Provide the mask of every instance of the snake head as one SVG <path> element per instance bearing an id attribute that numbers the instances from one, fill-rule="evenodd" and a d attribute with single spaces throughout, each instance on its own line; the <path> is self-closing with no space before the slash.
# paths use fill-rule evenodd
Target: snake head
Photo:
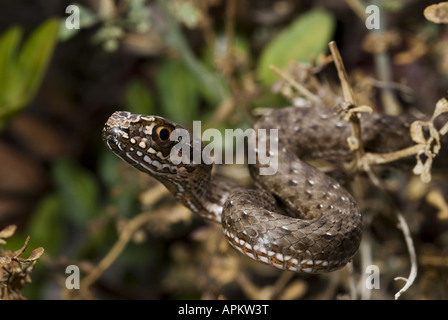
<path id="1" fill-rule="evenodd" d="M 138 169 L 155 177 L 163 182 L 167 179 L 174 179 L 174 175 L 180 177 L 190 175 L 195 175 L 200 176 L 197 171 L 204 171 L 204 165 L 200 163 L 198 164 L 193 162 L 193 150 L 195 145 L 201 148 L 201 143 L 192 143 L 196 140 L 188 130 L 177 124 L 162 117 L 136 114 L 124 111 L 117 111 L 110 116 L 103 129 L 102 137 L 107 146 L 120 158 Z"/>

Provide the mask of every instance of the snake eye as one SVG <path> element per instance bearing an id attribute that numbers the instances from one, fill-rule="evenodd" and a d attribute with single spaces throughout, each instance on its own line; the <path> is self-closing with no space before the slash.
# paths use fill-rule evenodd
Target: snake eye
<path id="1" fill-rule="evenodd" d="M 172 129 L 169 127 L 165 126 L 161 126 L 156 128 L 155 132 L 159 141 L 162 142 L 166 142 L 170 140 Z"/>

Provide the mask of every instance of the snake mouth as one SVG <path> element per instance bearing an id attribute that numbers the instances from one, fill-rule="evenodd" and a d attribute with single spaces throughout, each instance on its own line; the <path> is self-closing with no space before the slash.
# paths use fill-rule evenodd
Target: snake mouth
<path id="1" fill-rule="evenodd" d="M 178 170 L 178 165 L 171 160 L 171 147 L 177 142 L 170 140 L 171 134 L 175 127 L 171 122 L 165 121 L 159 117 L 155 116 L 148 116 L 136 114 L 124 111 L 117 111 L 112 114 L 104 125 L 102 132 L 102 139 L 112 152 L 124 161 L 142 171 L 154 176 L 172 174 L 177 174 Z"/>
<path id="2" fill-rule="evenodd" d="M 121 157 L 126 150 L 127 141 L 129 140 L 129 128 L 133 121 L 137 120 L 138 115 L 129 112 L 123 111 L 117 111 L 112 114 L 107 121 L 102 131 L 102 139 L 107 146 L 116 154 Z"/>
<path id="3" fill-rule="evenodd" d="M 102 132 L 102 139 L 105 144 L 116 154 L 119 155 L 123 152 L 125 148 L 125 144 L 124 143 L 120 141 L 123 137 L 123 133 L 124 133 L 119 127 L 115 126 L 112 127 L 106 124 Z"/>

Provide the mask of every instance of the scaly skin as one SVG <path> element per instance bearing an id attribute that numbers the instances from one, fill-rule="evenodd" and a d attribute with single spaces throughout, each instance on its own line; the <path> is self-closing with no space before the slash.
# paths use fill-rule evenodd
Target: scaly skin
<path id="1" fill-rule="evenodd" d="M 256 189 L 246 189 L 222 177 L 212 175 L 212 165 L 201 163 L 196 164 L 174 163 L 170 157 L 170 151 L 179 142 L 168 140 L 171 132 L 182 127 L 162 117 L 138 115 L 127 112 L 116 112 L 108 120 L 103 131 L 103 140 L 115 154 L 138 169 L 158 179 L 191 210 L 208 219 L 222 223 L 223 231 L 231 245 L 252 259 L 286 270 L 310 273 L 321 273 L 334 271 L 346 265 L 357 252 L 362 235 L 362 221 L 358 205 L 352 196 L 336 181 L 300 159 L 304 156 L 319 157 L 330 159 L 347 159 L 352 155 L 347 145 L 347 139 L 351 133 L 351 124 L 342 120 L 333 110 L 320 106 L 310 106 L 301 108 L 290 107 L 274 111 L 260 119 L 255 125 L 255 129 L 278 129 L 278 150 L 271 149 L 271 155 L 278 156 L 278 170 L 272 175 L 260 175 L 261 164 L 250 165 L 250 170 L 256 185 Z M 367 151 L 384 153 L 413 145 L 409 133 L 410 118 L 362 114 L 361 119 L 363 141 Z M 192 155 L 193 151 L 193 137 L 188 143 Z"/>

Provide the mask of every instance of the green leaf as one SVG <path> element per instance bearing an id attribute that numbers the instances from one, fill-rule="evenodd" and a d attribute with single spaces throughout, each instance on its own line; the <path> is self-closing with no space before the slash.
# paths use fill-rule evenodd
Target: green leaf
<path id="1" fill-rule="evenodd" d="M 33 99 L 40 85 L 56 44 L 59 25 L 59 19 L 49 19 L 37 28 L 26 40 L 17 56 L 15 54 L 6 60 L 10 63 L 7 73 L 7 88 L 3 87 L 2 98 L 0 108 L 0 126 L 11 116 L 22 108 Z M 10 50 L 12 55 L 16 49 L 19 35 L 12 35 L 10 41 L 11 48 L 5 51 Z"/>
<path id="2" fill-rule="evenodd" d="M 79 226 L 84 226 L 90 219 L 99 215 L 101 211 L 99 204 L 99 191 L 93 174 L 78 164 L 66 160 L 62 160 L 54 163 L 52 168 L 54 180 L 59 194 L 62 200 L 63 206 L 62 214 L 65 214 L 67 219 Z"/>
<path id="3" fill-rule="evenodd" d="M 5 95 L 10 89 L 12 82 L 10 81 L 13 74 L 14 74 L 16 63 L 16 56 L 20 42 L 22 38 L 23 30 L 19 27 L 16 26 L 9 29 L 4 33 L 0 39 L 0 107 L 4 105 Z"/>
<path id="4" fill-rule="evenodd" d="M 303 62 L 309 62 L 311 57 L 315 57 L 319 54 L 326 51 L 328 47 L 328 43 L 331 39 L 334 29 L 334 17 L 326 11 L 319 9 L 315 9 L 302 15 L 289 26 L 274 38 L 266 47 L 261 55 L 257 69 L 257 74 L 260 80 L 266 85 L 270 85 L 278 79 L 278 76 L 270 69 L 270 65 L 274 65 L 280 69 L 285 69 L 290 61 Z"/>
<path id="5" fill-rule="evenodd" d="M 197 81 L 181 62 L 173 60 L 165 60 L 160 66 L 157 74 L 156 81 L 158 91 L 163 115 L 176 122 L 189 125 L 197 117 L 198 101 L 199 101 Z"/>
<path id="6" fill-rule="evenodd" d="M 64 227 L 61 221 L 61 216 L 60 214 L 62 206 L 60 197 L 55 194 L 48 194 L 40 203 L 37 209 L 33 215 L 32 219 L 29 223 L 29 227 L 27 232 L 30 236 L 32 240 L 36 245 L 44 247 L 45 251 L 52 256 L 55 257 L 59 254 L 61 248 L 64 241 L 63 235 L 64 233 Z"/>
<path id="7" fill-rule="evenodd" d="M 59 19 L 54 18 L 48 20 L 38 27 L 26 41 L 22 49 L 18 59 L 18 67 L 25 77 L 24 85 L 22 93 L 24 94 L 23 104 L 27 104 L 33 98 L 39 87 L 53 53 L 58 36 L 59 26 Z"/>
<path id="8" fill-rule="evenodd" d="M 141 114 L 150 114 L 154 113 L 154 105 L 153 98 L 150 92 L 148 87 L 141 81 L 136 78 L 130 81 L 127 85 L 126 90 L 126 102 L 125 100 L 126 110 L 131 112 Z"/>

